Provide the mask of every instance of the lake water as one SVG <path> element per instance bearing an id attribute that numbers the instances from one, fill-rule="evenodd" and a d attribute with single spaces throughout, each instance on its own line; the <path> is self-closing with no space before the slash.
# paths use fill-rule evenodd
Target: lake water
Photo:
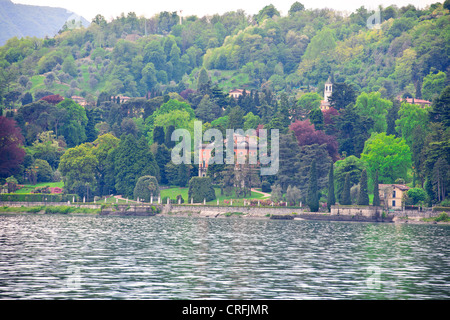
<path id="1" fill-rule="evenodd" d="M 206 219 L 171 217 L 116 217 L 49 215 L 0 215 L 0 299 L 283 299 L 450 299 L 450 225 L 408 225 L 306 221 L 255 220 L 234 218 L 224 219 Z"/>

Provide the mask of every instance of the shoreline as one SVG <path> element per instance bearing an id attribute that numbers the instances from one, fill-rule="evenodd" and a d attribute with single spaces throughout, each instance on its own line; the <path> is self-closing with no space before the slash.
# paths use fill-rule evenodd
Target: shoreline
<path id="1" fill-rule="evenodd" d="M 206 212 L 199 213 L 185 212 L 172 212 L 160 213 L 152 215 L 116 214 L 88 213 L 79 212 L 69 213 L 47 213 L 43 210 L 38 212 L 24 212 L 18 211 L 0 212 L 0 216 L 17 215 L 51 215 L 74 216 L 94 216 L 101 217 L 99 216 L 130 217 L 149 217 L 153 218 L 164 217 L 187 218 L 218 219 L 231 219 L 236 220 L 240 219 L 267 220 L 279 220 L 312 221 L 342 222 L 367 223 L 391 223 L 401 225 L 450 225 L 450 222 L 442 221 L 425 221 L 417 219 L 403 219 L 395 216 L 391 221 L 377 221 L 344 219 L 336 220 L 334 216 L 327 214 L 317 214 L 321 217 L 320 219 L 306 218 L 301 215 L 293 215 L 293 219 L 284 219 L 280 218 L 276 219 L 271 218 L 271 216 L 251 215 L 235 213 L 233 214 L 213 214 Z"/>

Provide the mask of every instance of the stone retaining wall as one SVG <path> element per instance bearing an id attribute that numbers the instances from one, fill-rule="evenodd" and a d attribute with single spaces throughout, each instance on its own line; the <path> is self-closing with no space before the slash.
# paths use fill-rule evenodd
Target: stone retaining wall
<path id="1" fill-rule="evenodd" d="M 163 214 L 172 214 L 176 215 L 183 214 L 192 214 L 200 216 L 211 217 L 215 217 L 220 215 L 224 215 L 228 213 L 233 213 L 237 212 L 242 213 L 248 217 L 267 217 L 273 214 L 276 215 L 285 215 L 294 213 L 298 215 L 303 214 L 303 209 L 301 208 L 272 207 L 263 207 L 241 206 L 237 207 L 215 206 L 193 205 L 164 205 Z"/>

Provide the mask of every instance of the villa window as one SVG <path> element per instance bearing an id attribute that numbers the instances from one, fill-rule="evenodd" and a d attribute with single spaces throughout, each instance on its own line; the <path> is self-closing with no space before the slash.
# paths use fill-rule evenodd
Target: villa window
<path id="1" fill-rule="evenodd" d="M 393 194 L 393 198 L 396 198 L 396 191 L 394 189 Z"/>

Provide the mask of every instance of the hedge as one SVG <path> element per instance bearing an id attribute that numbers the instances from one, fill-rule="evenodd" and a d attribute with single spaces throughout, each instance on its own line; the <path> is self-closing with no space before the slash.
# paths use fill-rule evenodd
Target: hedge
<path id="1" fill-rule="evenodd" d="M 65 202 L 69 201 L 72 202 L 74 197 L 76 201 L 79 201 L 79 196 L 75 194 L 33 194 L 0 194 L 0 201 L 26 202 Z"/>
<path id="2" fill-rule="evenodd" d="M 446 207 L 436 206 L 431 210 L 436 211 L 441 211 L 450 212 L 450 207 Z"/>

